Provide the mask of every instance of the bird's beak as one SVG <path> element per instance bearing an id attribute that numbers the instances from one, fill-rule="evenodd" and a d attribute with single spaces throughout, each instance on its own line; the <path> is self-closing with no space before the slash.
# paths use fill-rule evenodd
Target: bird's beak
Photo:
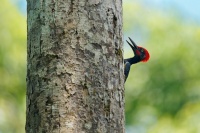
<path id="1" fill-rule="evenodd" d="M 128 37 L 131 43 L 130 44 L 127 40 L 125 41 L 129 44 L 133 51 L 136 51 L 134 50 L 138 49 L 138 47 L 133 40 L 129 37 Z"/>

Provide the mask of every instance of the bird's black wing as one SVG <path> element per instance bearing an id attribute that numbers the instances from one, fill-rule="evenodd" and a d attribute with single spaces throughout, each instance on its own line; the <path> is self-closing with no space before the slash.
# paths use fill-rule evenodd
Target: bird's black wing
<path id="1" fill-rule="evenodd" d="M 126 80 L 128 77 L 131 65 L 128 61 L 125 61 L 124 64 L 124 69 L 125 81 L 123 82 L 126 82 Z"/>

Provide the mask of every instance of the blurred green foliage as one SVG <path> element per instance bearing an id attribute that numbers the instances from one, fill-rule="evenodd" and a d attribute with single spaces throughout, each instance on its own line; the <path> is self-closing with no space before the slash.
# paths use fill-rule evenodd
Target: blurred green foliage
<path id="1" fill-rule="evenodd" d="M 11 5 L 11 3 L 7 0 L 1 0 L 0 9 L 0 133 L 22 133 L 26 131 L 24 131 L 25 117 L 25 75 L 26 69 L 25 65 L 26 57 L 26 22 L 25 17 L 21 15 L 18 11 L 15 6 Z"/>
<path id="2" fill-rule="evenodd" d="M 130 36 L 134 39 L 134 34 L 143 36 L 144 40 L 142 40 L 136 44 L 143 46 L 149 50 L 151 57 L 148 63 L 142 63 L 132 66 L 132 68 L 125 86 L 126 90 L 125 99 L 126 97 L 126 121 L 127 125 L 132 125 L 132 132 L 141 133 L 139 132 L 156 133 L 200 133 L 200 123 L 198 122 L 200 118 L 200 62 L 200 54 L 199 50 L 200 38 L 200 26 L 196 24 L 182 21 L 178 15 L 174 12 L 164 13 L 151 8 L 147 8 L 138 3 L 133 4 L 133 2 L 126 2 L 124 5 L 124 26 L 125 32 L 134 33 Z M 125 57 L 130 57 L 132 54 L 131 50 L 127 51 Z"/>
<path id="3" fill-rule="evenodd" d="M 181 20 L 180 17 L 173 12 L 167 14 L 149 8 L 149 9 L 137 3 L 133 4 L 133 2 L 124 2 L 124 29 L 126 33 L 133 34 L 131 36 L 135 41 L 134 37 L 136 36 L 143 39 L 136 43 L 148 49 L 151 55 L 150 61 L 147 63 L 140 63 L 133 66 L 128 80 L 125 85 L 126 91 L 126 124 L 131 127 L 131 133 L 135 132 L 138 133 L 142 132 L 153 133 L 200 133 L 200 125 L 199 121 L 200 117 L 200 66 L 199 62 L 200 60 L 198 43 L 200 43 L 200 26 L 193 23 L 187 23 Z M 25 88 L 26 56 L 26 24 L 25 17 L 20 15 L 17 9 L 6 0 L 1 0 L 0 9 L 0 133 L 24 133 L 25 115 Z M 131 50 L 126 49 L 125 57 L 131 56 L 132 54 Z"/>

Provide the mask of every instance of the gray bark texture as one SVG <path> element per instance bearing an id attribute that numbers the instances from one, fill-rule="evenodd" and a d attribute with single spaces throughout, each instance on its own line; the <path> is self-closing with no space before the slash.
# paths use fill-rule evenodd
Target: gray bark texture
<path id="1" fill-rule="evenodd" d="M 28 35 L 27 50 L 27 106 L 26 129 L 26 133 L 124 133 L 124 77 L 123 72 L 122 19 L 122 0 L 27 0 L 28 5 L 27 10 Z"/>

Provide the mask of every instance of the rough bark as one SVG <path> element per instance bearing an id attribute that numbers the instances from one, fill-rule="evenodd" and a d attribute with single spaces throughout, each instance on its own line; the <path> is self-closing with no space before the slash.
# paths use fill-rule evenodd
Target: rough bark
<path id="1" fill-rule="evenodd" d="M 26 133 L 124 133 L 124 87 L 122 47 L 122 0 L 27 0 L 28 5 L 27 12 L 28 17 L 27 21 L 28 25 L 27 60 L 27 106 Z"/>

